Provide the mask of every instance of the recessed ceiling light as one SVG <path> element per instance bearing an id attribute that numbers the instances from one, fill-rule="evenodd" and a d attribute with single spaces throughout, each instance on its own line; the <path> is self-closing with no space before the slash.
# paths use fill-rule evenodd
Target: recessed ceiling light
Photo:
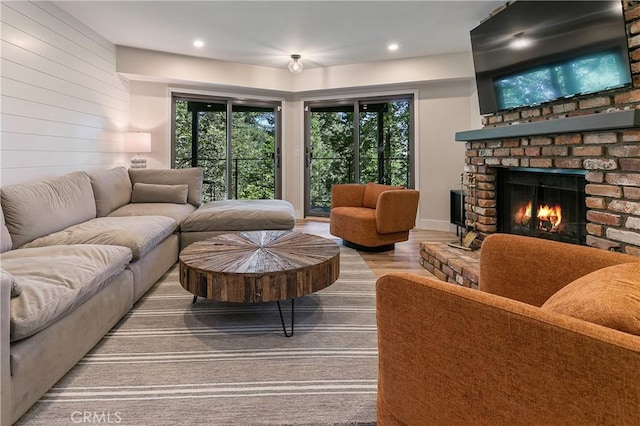
<path id="1" fill-rule="evenodd" d="M 201 40 L 196 40 L 193 42 L 193 46 L 197 48 L 202 48 L 204 46 L 204 42 Z"/>
<path id="2" fill-rule="evenodd" d="M 397 43 L 392 43 L 388 45 L 388 50 L 393 51 L 394 51 L 398 50 L 399 46 Z"/>

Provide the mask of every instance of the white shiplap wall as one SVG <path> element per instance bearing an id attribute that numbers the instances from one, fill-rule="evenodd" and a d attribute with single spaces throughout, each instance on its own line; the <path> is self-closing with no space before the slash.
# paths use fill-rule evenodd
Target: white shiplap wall
<path id="1" fill-rule="evenodd" d="M 50 2 L 2 1 L 0 12 L 1 63 L 0 140 L 0 184 L 5 185 L 61 175 L 72 171 L 105 169 L 119 165 L 127 165 L 129 155 L 122 152 L 123 133 L 129 129 L 129 83 L 116 74 L 116 47 L 111 43 Z"/>

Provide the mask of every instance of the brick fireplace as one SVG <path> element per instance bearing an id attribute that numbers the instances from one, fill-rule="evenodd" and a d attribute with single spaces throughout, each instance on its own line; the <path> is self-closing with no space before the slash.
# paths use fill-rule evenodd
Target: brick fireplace
<path id="1" fill-rule="evenodd" d="M 465 206 L 467 225 L 473 225 L 479 232 L 478 247 L 487 235 L 498 231 L 497 193 L 497 170 L 507 168 L 581 171 L 586 181 L 585 187 L 586 237 L 583 243 L 594 247 L 640 255 L 640 5 L 638 1 L 623 1 L 633 79 L 633 87 L 604 92 L 546 104 L 540 107 L 519 109 L 483 117 L 483 129 L 457 133 L 455 139 L 466 142 L 465 174 L 468 182 L 473 182 L 475 187 L 466 191 Z"/>

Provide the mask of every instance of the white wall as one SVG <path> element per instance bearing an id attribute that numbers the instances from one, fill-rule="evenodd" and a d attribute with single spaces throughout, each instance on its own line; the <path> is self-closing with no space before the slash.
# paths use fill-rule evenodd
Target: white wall
<path id="1" fill-rule="evenodd" d="M 322 91 L 338 89 L 343 90 L 360 87 L 377 87 L 401 84 L 405 85 L 410 84 L 414 86 L 426 82 L 466 80 L 474 76 L 472 57 L 470 53 L 452 53 L 432 56 L 347 65 L 323 68 L 310 69 L 298 74 L 293 75 L 293 91 L 300 92 Z"/>
<path id="2" fill-rule="evenodd" d="M 417 226 L 422 229 L 452 230 L 449 220 L 450 190 L 460 188 L 460 175 L 464 172 L 465 156 L 465 142 L 455 142 L 455 132 L 471 128 L 473 124 L 469 112 L 472 108 L 472 85 L 468 81 L 442 84 L 432 84 L 421 87 L 419 93 L 419 164 L 420 196 L 420 215 Z"/>
<path id="3" fill-rule="evenodd" d="M 423 82 L 467 80 L 474 76 L 471 53 L 456 53 L 414 58 L 310 69 L 298 74 L 292 74 L 285 68 L 278 69 L 203 58 L 186 56 L 122 46 L 117 47 L 117 71 L 129 79 L 194 85 L 216 88 L 226 87 L 241 90 L 251 89 L 287 93 L 306 93 L 400 84 L 418 84 Z"/>
<path id="4" fill-rule="evenodd" d="M 151 132 L 152 152 L 144 155 L 147 160 L 147 168 L 167 168 L 171 167 L 170 140 L 171 124 L 168 120 L 170 115 L 171 103 L 166 84 L 130 82 L 130 108 L 131 112 L 130 123 L 130 131 Z"/>
<path id="5" fill-rule="evenodd" d="M 117 71 L 122 75 L 133 80 L 149 80 L 157 82 L 169 82 L 175 84 L 185 83 L 213 87 L 211 86 L 262 89 L 277 91 L 290 91 L 292 87 L 292 82 L 289 78 L 290 72 L 286 69 L 280 69 L 195 57 L 128 47 L 124 46 L 117 46 Z"/>
<path id="6" fill-rule="evenodd" d="M 1 28 L 2 52 L 0 109 L 1 113 L 0 178 L 3 185 L 27 181 L 64 174 L 71 171 L 101 169 L 128 164 L 129 155 L 121 152 L 123 131 L 128 131 L 129 111 L 128 82 L 115 74 L 116 50 L 115 46 L 49 2 L 1 2 Z"/>

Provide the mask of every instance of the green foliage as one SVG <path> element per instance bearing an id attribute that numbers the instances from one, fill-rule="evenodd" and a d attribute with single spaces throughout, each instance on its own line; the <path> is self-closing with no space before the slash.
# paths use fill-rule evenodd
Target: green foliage
<path id="1" fill-rule="evenodd" d="M 275 194 L 275 115 L 271 112 L 233 112 L 232 144 L 233 172 L 232 176 L 235 198 L 242 199 L 273 199 Z"/>
<path id="2" fill-rule="evenodd" d="M 410 104 L 406 101 L 388 102 L 382 114 L 382 145 L 379 146 L 379 125 L 378 112 L 360 112 L 360 183 L 374 182 L 393 185 L 410 186 L 409 177 L 409 143 L 410 121 Z M 382 171 L 379 166 L 379 154 L 381 154 Z"/>
<path id="3" fill-rule="evenodd" d="M 232 111 L 232 121 L 231 181 L 232 187 L 231 198 L 244 199 L 274 199 L 275 192 L 275 117 L 273 112 L 258 112 Z M 204 201 L 227 199 L 227 128 L 226 111 L 196 111 L 198 124 L 197 151 L 196 159 L 192 155 L 192 135 L 193 113 L 188 110 L 188 101 L 176 101 L 175 168 L 184 168 L 196 166 L 203 168 L 204 180 Z"/>
<path id="4" fill-rule="evenodd" d="M 396 185 L 411 186 L 409 180 L 409 154 L 410 104 L 407 100 L 374 105 L 376 111 L 360 111 L 359 124 L 359 174 L 361 183 L 374 182 Z M 331 203 L 330 197 L 331 187 L 335 184 L 355 182 L 355 165 L 353 112 L 321 112 L 312 110 L 310 122 L 312 157 L 310 169 L 310 206 L 312 211 L 327 212 Z M 380 116 L 382 120 L 382 140 L 379 141 Z M 382 165 L 381 171 L 378 163 Z"/>
<path id="5" fill-rule="evenodd" d="M 310 203 L 312 207 L 330 207 L 330 200 L 331 186 L 335 184 L 353 182 L 355 174 L 354 161 L 354 145 L 353 112 L 312 112 L 310 123 L 310 132 L 312 152 L 310 166 Z"/>

